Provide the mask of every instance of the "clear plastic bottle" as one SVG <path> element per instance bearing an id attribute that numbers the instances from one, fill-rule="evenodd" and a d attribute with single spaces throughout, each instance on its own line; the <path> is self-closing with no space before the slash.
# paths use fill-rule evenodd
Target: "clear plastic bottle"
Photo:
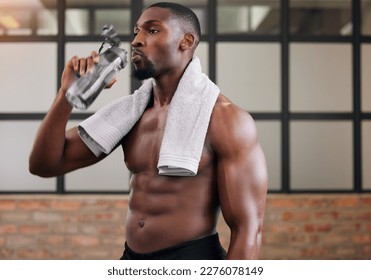
<path id="1" fill-rule="evenodd" d="M 104 44 L 107 43 L 111 46 L 103 52 L 99 54 L 99 62 L 94 67 L 92 72 L 80 77 L 72 83 L 66 94 L 66 97 L 69 103 L 74 107 L 78 109 L 85 110 L 92 104 L 99 94 L 114 77 L 118 72 L 126 66 L 128 62 L 127 53 L 124 49 L 118 47 L 120 43 L 116 33 L 111 25 L 103 27 L 102 35 L 105 39 L 100 50 L 102 49 Z"/>

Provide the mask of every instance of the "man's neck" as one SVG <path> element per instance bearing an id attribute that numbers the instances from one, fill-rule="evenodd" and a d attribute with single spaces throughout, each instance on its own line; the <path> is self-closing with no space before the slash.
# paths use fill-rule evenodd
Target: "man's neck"
<path id="1" fill-rule="evenodd" d="M 159 77 L 154 79 L 153 84 L 154 106 L 160 106 L 160 107 L 169 105 L 173 97 L 178 86 L 180 80 L 183 74 L 189 63 L 190 62 L 184 63 L 184 66 L 179 67 L 173 71 L 169 71 L 168 73 L 164 74 Z"/>
<path id="2" fill-rule="evenodd" d="M 169 105 L 175 92 L 177 87 L 180 80 L 180 78 L 171 77 L 165 77 L 167 78 L 158 79 L 154 79 L 153 82 L 153 96 L 154 106 L 160 106 L 160 107 Z"/>

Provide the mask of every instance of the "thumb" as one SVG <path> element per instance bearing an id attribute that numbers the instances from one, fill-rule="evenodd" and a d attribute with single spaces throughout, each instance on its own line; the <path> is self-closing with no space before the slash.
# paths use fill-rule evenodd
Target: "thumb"
<path id="1" fill-rule="evenodd" d="M 106 87 L 108 89 L 112 87 L 114 83 L 115 84 L 117 81 L 117 77 L 115 77 L 106 85 L 105 89 Z"/>

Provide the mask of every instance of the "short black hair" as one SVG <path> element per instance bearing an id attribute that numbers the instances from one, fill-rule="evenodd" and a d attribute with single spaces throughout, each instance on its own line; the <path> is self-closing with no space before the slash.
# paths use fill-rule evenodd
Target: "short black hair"
<path id="1" fill-rule="evenodd" d="M 201 29 L 199 20 L 195 13 L 189 8 L 184 6 L 180 4 L 167 2 L 160 2 L 153 4 L 147 8 L 155 7 L 164 8 L 170 10 L 171 13 L 178 18 L 186 23 L 190 24 L 190 25 L 197 36 L 197 41 L 199 41 L 201 36 Z"/>

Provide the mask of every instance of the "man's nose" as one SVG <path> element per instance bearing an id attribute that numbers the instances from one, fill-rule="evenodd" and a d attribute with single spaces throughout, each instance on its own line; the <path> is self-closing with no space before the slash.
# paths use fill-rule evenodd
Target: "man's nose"
<path id="1" fill-rule="evenodd" d="M 135 36 L 131 44 L 133 46 L 131 47 L 137 48 L 135 47 L 140 47 L 144 46 L 144 40 L 142 34 L 141 36 L 141 32 L 138 32 Z"/>

